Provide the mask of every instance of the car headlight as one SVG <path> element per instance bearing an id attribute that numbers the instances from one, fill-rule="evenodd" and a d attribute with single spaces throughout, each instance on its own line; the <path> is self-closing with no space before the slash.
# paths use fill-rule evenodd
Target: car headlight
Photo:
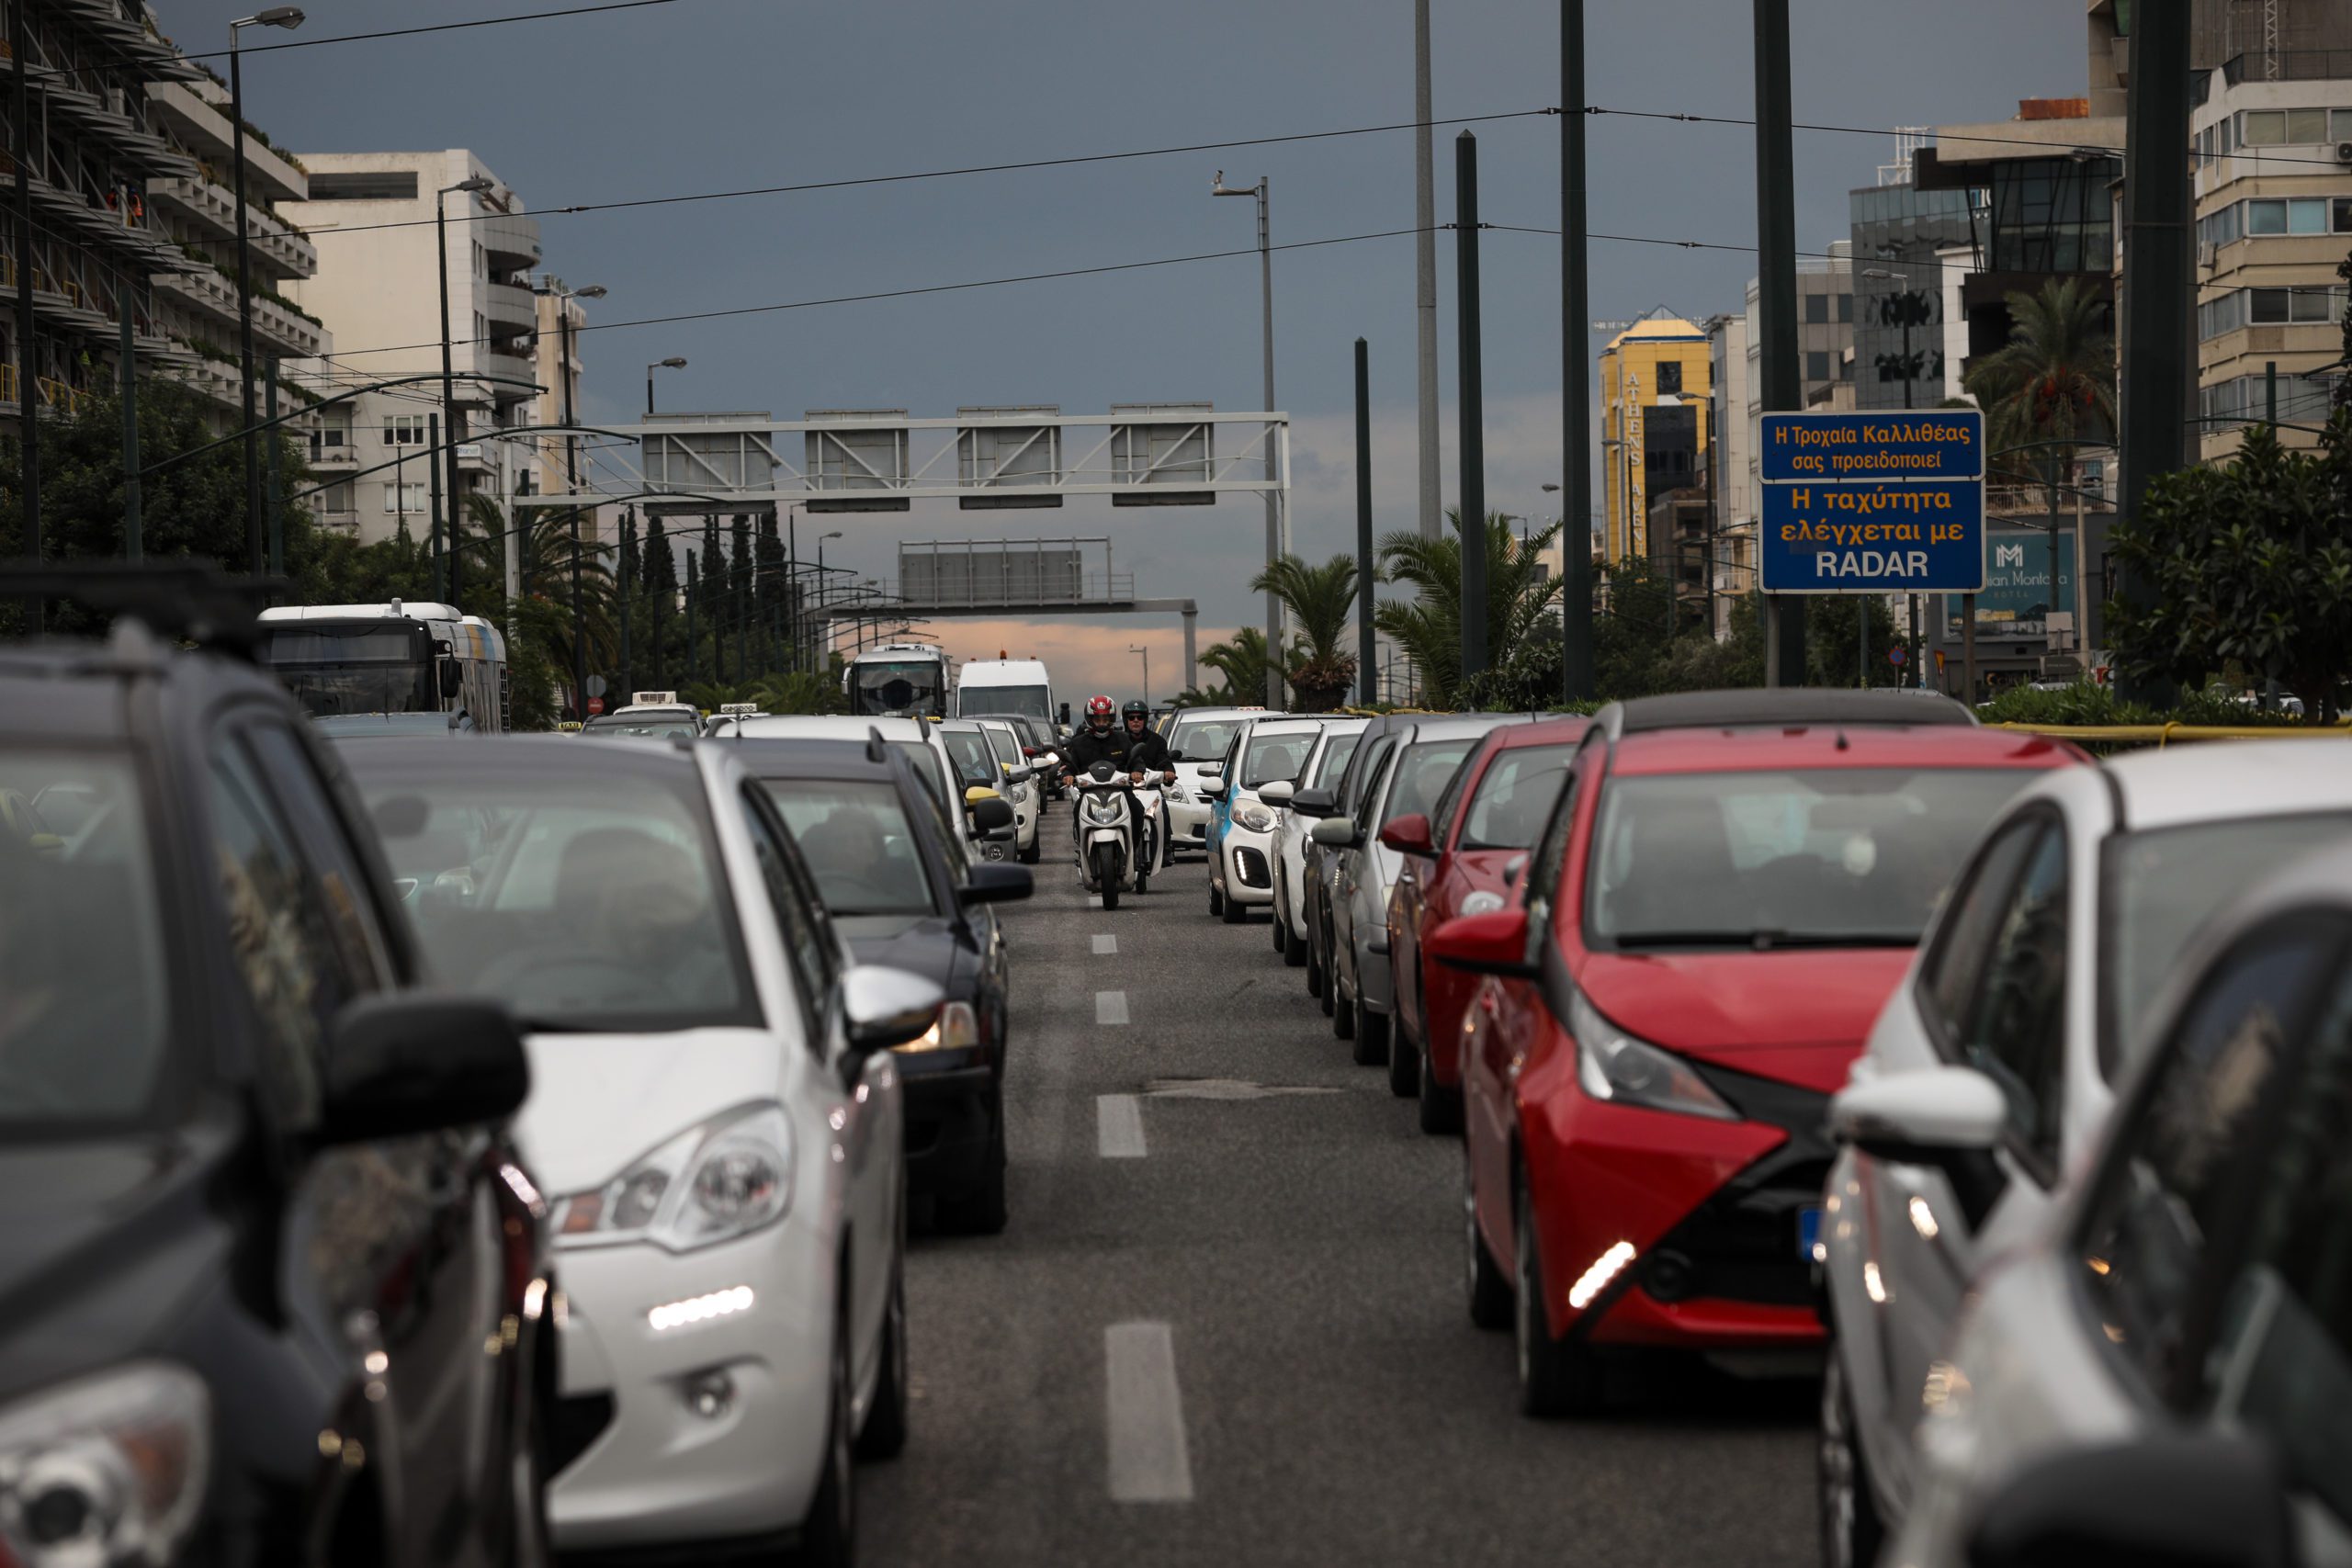
<path id="1" fill-rule="evenodd" d="M 1233 814 L 1233 820 L 1246 829 L 1256 832 L 1269 831 L 1274 824 L 1273 814 L 1268 809 L 1259 805 L 1243 805 L 1236 808 Z"/>
<path id="2" fill-rule="evenodd" d="M 1460 916 L 1470 916 L 1498 911 L 1504 908 L 1506 901 L 1501 895 L 1490 890 L 1481 889 L 1471 892 L 1464 897 L 1457 911 Z"/>
<path id="3" fill-rule="evenodd" d="M 943 1004 L 933 1024 L 921 1037 L 892 1048 L 900 1053 L 913 1053 L 969 1048 L 980 1044 L 980 1039 L 976 1010 L 968 1002 L 949 1001 Z"/>
<path id="4" fill-rule="evenodd" d="M 1604 1018 L 1578 990 L 1571 1003 L 1569 1026 L 1577 1044 L 1579 1084 L 1594 1099 L 1665 1111 L 1730 1121 L 1741 1120 L 1739 1113 L 1713 1090 L 1688 1063 L 1668 1051 L 1633 1037 Z"/>
<path id="5" fill-rule="evenodd" d="M 0 1560 L 31 1568 L 158 1568 L 174 1560 L 196 1522 L 208 1479 L 211 1438 L 209 1396 L 202 1381 L 185 1368 L 142 1361 L 53 1388 L 0 1409 Z"/>
<path id="6" fill-rule="evenodd" d="M 1122 804 L 1116 796 L 1106 794 L 1098 794 L 1086 796 L 1085 808 L 1089 820 L 1101 824 L 1115 824 L 1120 820 L 1123 808 Z"/>
<path id="7" fill-rule="evenodd" d="M 564 1198 L 555 1229 L 559 1245 L 581 1246 L 650 1240 L 673 1251 L 685 1251 L 746 1235 L 779 1219 L 788 1209 L 792 1185 L 793 1132 L 781 1106 L 767 1104 L 732 1111 L 687 1130 L 650 1153 L 602 1187 Z"/>

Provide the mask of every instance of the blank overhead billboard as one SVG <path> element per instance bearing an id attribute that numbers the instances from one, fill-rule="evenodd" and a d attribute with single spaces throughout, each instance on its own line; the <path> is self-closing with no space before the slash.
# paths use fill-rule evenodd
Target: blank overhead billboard
<path id="1" fill-rule="evenodd" d="M 995 543 L 901 543 L 899 553 L 899 596 L 906 605 L 922 608 L 1011 608 L 1026 605 L 1083 603 L 1086 581 L 1080 546 L 1041 541 Z"/>
<path id="2" fill-rule="evenodd" d="M 813 495 L 804 507 L 810 513 L 910 511 L 910 500 L 895 492 L 908 482 L 910 441 L 905 409 L 808 411 L 806 420 L 811 423 L 842 422 L 842 429 L 811 429 L 805 433 L 806 476 Z"/>
<path id="3" fill-rule="evenodd" d="M 956 432 L 959 482 L 984 491 L 1001 487 L 1037 487 L 1056 485 L 1062 480 L 1062 430 L 1058 424 L 1006 423 L 1023 416 L 1056 416 L 1059 412 L 1057 404 L 1001 407 L 959 407 L 958 417 L 989 421 L 964 426 Z M 957 497 L 962 510 L 1058 508 L 1064 500 L 1059 494 L 978 493 Z"/>
<path id="4" fill-rule="evenodd" d="M 1214 491 L 1186 488 L 1206 484 L 1213 479 L 1215 425 L 1194 417 L 1214 412 L 1212 403 L 1113 404 L 1111 448 L 1114 482 L 1123 487 L 1113 495 L 1114 506 L 1208 505 L 1216 502 Z"/>

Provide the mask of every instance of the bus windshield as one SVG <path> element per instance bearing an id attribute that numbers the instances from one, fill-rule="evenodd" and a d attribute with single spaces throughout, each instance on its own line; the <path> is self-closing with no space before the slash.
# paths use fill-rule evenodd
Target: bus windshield
<path id="1" fill-rule="evenodd" d="M 266 649 L 266 660 L 306 712 L 312 714 L 428 712 L 440 710 L 429 635 L 424 626 L 350 627 L 308 623 L 271 628 Z"/>
<path id="2" fill-rule="evenodd" d="M 849 706 L 854 715 L 910 716 L 942 715 L 944 692 L 944 670 L 940 661 L 933 660 L 858 662 L 849 671 Z"/>
<path id="3" fill-rule="evenodd" d="M 1014 686 L 991 685 L 976 687 L 967 685 L 959 690 L 959 713 L 967 715 L 1021 715 L 1050 720 L 1049 690 L 1044 685 Z"/>

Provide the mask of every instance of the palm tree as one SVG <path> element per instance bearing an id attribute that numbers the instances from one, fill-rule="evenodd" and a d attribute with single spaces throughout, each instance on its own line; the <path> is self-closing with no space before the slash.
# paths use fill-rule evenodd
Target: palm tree
<path id="1" fill-rule="evenodd" d="M 1990 453 L 2009 455 L 1990 467 L 2016 480 L 2046 480 L 2071 463 L 2076 445 L 2106 440 L 2117 427 L 2115 346 L 2109 325 L 2110 306 L 2081 277 L 2046 283 L 2037 294 L 2012 292 L 2007 299 L 2013 323 L 2009 343 L 1972 367 L 1964 385 L 1987 415 Z"/>
<path id="2" fill-rule="evenodd" d="M 1247 694 L 1250 702 L 1261 701 L 1266 686 L 1267 656 L 1265 637 L 1260 628 L 1247 626 L 1238 629 L 1230 641 L 1214 644 L 1201 654 L 1199 662 L 1224 676 L 1224 685 L 1234 693 Z"/>
<path id="3" fill-rule="evenodd" d="M 514 609 L 513 621 L 518 637 L 530 640 L 567 682 L 572 667 L 572 567 L 574 552 L 569 515 L 550 509 L 535 509 L 531 520 L 519 525 L 518 552 L 526 594 Z M 581 621 L 591 671 L 614 667 L 618 663 L 617 589 L 613 575 L 613 549 L 583 536 L 578 547 Z M 468 556 L 467 572 L 473 583 L 503 583 L 507 513 L 490 497 L 469 496 L 461 545 Z"/>
<path id="4" fill-rule="evenodd" d="M 1310 566 L 1295 555 L 1285 555 L 1251 580 L 1252 592 L 1272 592 L 1287 611 L 1298 636 L 1286 674 L 1302 711 L 1328 711 L 1343 700 L 1357 673 L 1357 658 L 1342 650 L 1351 625 L 1357 595 L 1357 572 L 1354 558 L 1342 553 L 1320 566 Z"/>
<path id="5" fill-rule="evenodd" d="M 1410 584 L 1419 591 L 1414 601 L 1384 601 L 1375 609 L 1375 625 L 1405 651 L 1420 670 L 1428 700 L 1437 706 L 1451 705 L 1460 684 L 1460 644 L 1463 621 L 1461 520 L 1458 509 L 1447 509 L 1450 536 L 1431 541 L 1412 531 L 1394 531 L 1383 539 L 1380 551 L 1385 581 Z M 1487 593 L 1484 609 L 1490 664 L 1498 665 L 1527 637 L 1561 592 L 1560 581 L 1539 570 L 1540 553 L 1560 535 L 1558 522 L 1524 539 L 1512 532 L 1510 517 L 1489 512 L 1486 521 Z"/>

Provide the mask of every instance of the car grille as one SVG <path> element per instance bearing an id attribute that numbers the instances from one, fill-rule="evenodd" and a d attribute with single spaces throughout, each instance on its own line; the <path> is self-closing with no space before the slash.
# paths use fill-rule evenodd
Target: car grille
<path id="1" fill-rule="evenodd" d="M 555 1404 L 548 1434 L 548 1478 L 551 1482 L 588 1450 L 611 1422 L 616 1404 L 609 1392 L 560 1397 Z"/>
<path id="2" fill-rule="evenodd" d="M 1652 1247 L 1637 1274 L 1644 1291 L 1663 1303 L 1702 1297 L 1785 1306 L 1808 1306 L 1815 1299 L 1809 1262 L 1798 1253 L 1799 1213 L 1820 1202 L 1834 1152 L 1826 1131 L 1827 1095 L 1694 1061 L 1692 1067 L 1747 1120 L 1783 1128 L 1789 1140 L 1745 1168 Z"/>

